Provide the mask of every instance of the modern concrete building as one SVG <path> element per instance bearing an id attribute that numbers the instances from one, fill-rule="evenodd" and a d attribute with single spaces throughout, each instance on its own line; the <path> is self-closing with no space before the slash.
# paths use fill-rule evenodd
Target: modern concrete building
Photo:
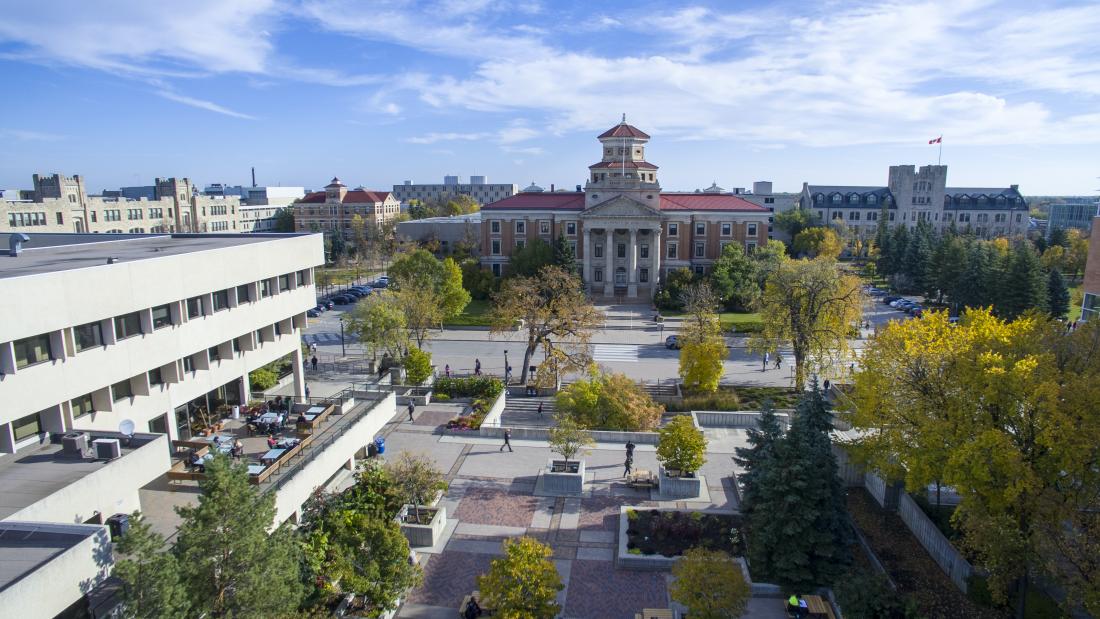
<path id="1" fill-rule="evenodd" d="M 1100 235 L 1092 234 L 1089 240 L 1089 247 L 1083 285 L 1084 292 L 1081 319 L 1086 320 L 1094 320 L 1100 317 Z M 1093 218 L 1092 231 L 1100 231 L 1100 215 Z"/>
<path id="2" fill-rule="evenodd" d="M 6 617 L 89 617 L 85 595 L 108 577 L 112 565 L 110 540 L 106 528 L 95 525 L 53 524 L 37 522 L 0 522 L 0 607 Z"/>
<path id="3" fill-rule="evenodd" d="M 240 200 L 240 231 L 245 232 L 274 232 L 278 226 L 278 215 L 282 209 L 290 207 L 295 202 L 304 197 L 306 193 L 304 187 L 260 186 L 232 186 L 214 183 L 205 187 L 203 191 L 204 196 L 236 198 Z"/>
<path id="4" fill-rule="evenodd" d="M 1049 204 L 1049 216 L 1045 232 L 1045 238 L 1049 239 L 1052 232 L 1056 229 L 1066 230 L 1071 229 L 1081 230 L 1087 236 L 1092 228 L 1093 219 L 1100 213 L 1100 201 L 1094 198 L 1084 199 Z"/>
<path id="5" fill-rule="evenodd" d="M 966 188 L 946 186 L 947 165 L 913 166 L 909 164 L 889 167 L 888 186 L 811 185 L 804 182 L 799 204 L 801 208 L 811 209 L 824 223 L 846 227 L 858 238 L 874 237 L 883 208 L 891 226 L 901 224 L 912 227 L 922 220 L 928 220 L 937 231 L 953 225 L 960 230 L 968 230 L 982 238 L 1006 237 L 1026 234 L 1028 226 L 1028 205 L 1016 184 L 1006 188 Z"/>
<path id="6" fill-rule="evenodd" d="M 436 217 L 398 222 L 397 227 L 398 238 L 406 238 L 421 243 L 439 242 L 439 253 L 447 254 L 464 245 L 472 246 L 475 252 L 480 251 L 482 213 L 476 212 L 471 214 L 441 217 Z"/>
<path id="7" fill-rule="evenodd" d="M 415 184 L 407 180 L 402 184 L 393 186 L 393 195 L 401 204 L 403 208 L 407 208 L 413 200 L 420 201 L 439 200 L 451 196 L 465 195 L 482 205 L 509 197 L 519 192 L 518 185 L 514 184 L 487 184 L 485 176 L 471 176 L 469 184 L 460 184 L 458 176 L 445 176 L 443 184 Z"/>
<path id="8" fill-rule="evenodd" d="M 294 206 L 295 229 L 300 232 L 323 232 L 327 234 L 341 233 L 344 239 L 351 239 L 353 235 L 352 222 L 355 216 L 359 216 L 366 226 L 380 226 L 396 218 L 400 212 L 400 204 L 390 192 L 368 190 L 361 188 L 350 190 L 337 178 L 333 178 L 331 183 L 325 187 L 325 191 L 311 193 L 296 202 Z"/>
<path id="9" fill-rule="evenodd" d="M 550 242 L 561 235 L 570 243 L 582 267 L 582 277 L 590 292 L 599 296 L 652 297 L 667 271 L 685 267 L 701 274 L 709 270 L 727 243 L 741 243 L 748 252 L 768 239 L 771 210 L 729 193 L 663 192 L 657 179 L 657 166 L 645 160 L 645 146 L 650 137 L 624 120 L 597 137 L 601 144 L 601 160 L 589 166 L 588 180 L 582 192 L 545 192 L 538 186 L 527 187 L 524 192 L 486 205 L 482 210 L 481 263 L 498 275 L 502 274 L 513 250 L 536 238 Z"/>
<path id="10" fill-rule="evenodd" d="M 196 194 L 188 178 L 157 178 L 153 186 L 122 189 L 105 196 L 88 196 L 83 177 L 54 174 L 46 176 L 34 174 L 34 188 L 27 199 L 0 201 L 0 231 L 25 232 L 161 233 L 184 232 L 240 232 L 239 199 L 234 197 L 204 196 Z"/>

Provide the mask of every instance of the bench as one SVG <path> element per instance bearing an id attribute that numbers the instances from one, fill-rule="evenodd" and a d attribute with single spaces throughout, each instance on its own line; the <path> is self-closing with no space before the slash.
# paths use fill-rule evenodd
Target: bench
<path id="1" fill-rule="evenodd" d="M 650 471 L 643 469 L 638 469 L 633 471 L 627 476 L 626 481 L 627 486 L 638 489 L 654 488 L 658 487 L 658 481 L 656 475 Z"/>
<path id="2" fill-rule="evenodd" d="M 674 619 L 673 611 L 669 609 L 643 609 L 643 612 L 635 614 L 635 619 Z"/>

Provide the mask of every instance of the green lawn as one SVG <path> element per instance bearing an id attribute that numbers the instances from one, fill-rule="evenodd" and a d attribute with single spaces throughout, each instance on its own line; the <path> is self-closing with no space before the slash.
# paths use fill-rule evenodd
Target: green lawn
<path id="1" fill-rule="evenodd" d="M 461 314 L 444 322 L 444 326 L 490 326 L 489 310 L 491 309 L 491 302 L 488 300 L 472 300 Z"/>
<path id="2" fill-rule="evenodd" d="M 745 313 L 723 312 L 719 314 L 720 323 L 724 331 L 734 331 L 738 333 L 746 333 L 757 332 L 762 329 L 762 325 L 759 313 Z M 683 311 L 664 311 L 662 315 L 681 317 L 685 315 Z"/>
<path id="3" fill-rule="evenodd" d="M 1070 288 L 1070 305 L 1068 317 L 1068 321 L 1072 322 L 1079 319 L 1082 311 L 1083 293 L 1083 284 L 1078 284 Z"/>

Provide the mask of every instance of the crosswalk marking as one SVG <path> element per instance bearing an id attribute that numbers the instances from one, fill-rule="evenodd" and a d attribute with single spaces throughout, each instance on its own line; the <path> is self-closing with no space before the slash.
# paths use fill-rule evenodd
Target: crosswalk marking
<path id="1" fill-rule="evenodd" d="M 317 333 L 315 334 L 307 334 L 303 335 L 303 340 L 307 345 L 315 343 L 319 345 L 336 344 L 340 343 L 340 336 L 335 333 Z"/>
<path id="2" fill-rule="evenodd" d="M 637 362 L 639 345 L 611 344 L 595 344 L 593 352 L 593 359 L 598 362 L 600 361 L 611 362 Z"/>

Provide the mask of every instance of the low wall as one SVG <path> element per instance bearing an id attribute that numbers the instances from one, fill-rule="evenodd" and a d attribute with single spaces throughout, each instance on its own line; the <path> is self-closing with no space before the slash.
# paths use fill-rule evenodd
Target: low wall
<path id="1" fill-rule="evenodd" d="M 974 569 L 927 516 L 920 507 L 908 494 L 903 492 L 898 499 L 898 514 L 921 544 L 956 586 L 965 593 L 967 592 L 967 578 L 973 574 Z"/>
<path id="2" fill-rule="evenodd" d="M 757 428 L 760 415 L 759 411 L 692 411 L 691 414 L 696 427 L 755 428 Z M 775 411 L 781 428 L 788 429 L 790 416 L 793 411 L 788 409 Z"/>
<path id="3" fill-rule="evenodd" d="M 501 424 L 501 416 L 506 406 L 507 396 L 507 389 L 504 389 L 490 408 L 481 425 L 483 429 L 487 427 L 500 429 Z"/>
<path id="4" fill-rule="evenodd" d="M 594 430 L 589 432 L 596 443 L 620 443 L 624 444 L 629 441 L 638 444 L 649 444 L 656 445 L 659 441 L 659 435 L 654 432 L 633 432 L 598 430 Z M 541 427 L 508 426 L 512 439 L 517 439 L 537 441 L 549 441 L 549 428 Z M 505 427 L 499 426 L 489 427 L 484 422 L 479 431 L 479 435 L 484 438 L 502 438 Z"/>

